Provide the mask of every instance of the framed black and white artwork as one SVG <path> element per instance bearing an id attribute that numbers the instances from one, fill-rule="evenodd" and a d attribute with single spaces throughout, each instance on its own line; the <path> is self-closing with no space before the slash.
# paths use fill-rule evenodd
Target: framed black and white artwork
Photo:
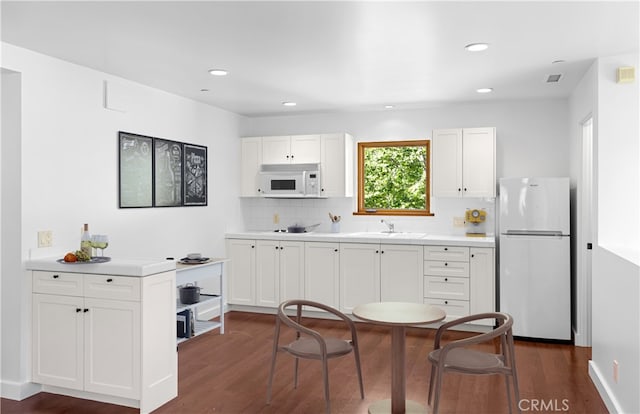
<path id="1" fill-rule="evenodd" d="M 154 141 L 154 207 L 165 207 L 182 206 L 183 202 L 182 170 L 183 156 L 183 144 L 179 142 L 156 138 L 155 137 Z"/>
<path id="2" fill-rule="evenodd" d="M 153 138 L 124 132 L 119 132 L 119 208 L 130 208 L 153 207 Z"/>
<path id="3" fill-rule="evenodd" d="M 183 164 L 184 206 L 207 206 L 207 147 L 189 144 L 184 144 L 183 149 L 184 153 Z"/>

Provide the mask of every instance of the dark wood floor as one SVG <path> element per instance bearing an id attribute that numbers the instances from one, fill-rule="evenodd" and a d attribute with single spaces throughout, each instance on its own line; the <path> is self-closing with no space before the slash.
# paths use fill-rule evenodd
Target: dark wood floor
<path id="1" fill-rule="evenodd" d="M 273 337 L 274 315 L 231 312 L 226 315 L 227 334 L 221 335 L 214 331 L 179 345 L 179 396 L 154 412 L 159 414 L 194 413 L 323 413 L 324 409 L 320 367 L 316 361 L 301 361 L 300 385 L 296 391 L 292 387 L 293 359 L 287 355 L 279 354 L 271 406 L 265 403 L 267 379 Z M 589 378 L 587 365 L 591 349 L 564 345 L 516 341 L 517 365 L 524 410 L 535 412 L 530 404 L 543 401 L 548 412 L 591 413 L 608 413 Z M 365 389 L 365 400 L 360 400 L 352 355 L 330 361 L 330 384 L 333 413 L 366 413 L 369 403 L 390 397 L 390 334 L 388 329 L 358 322 L 358 328 Z M 444 381 L 440 413 L 487 413 L 496 414 L 508 412 L 504 380 L 497 376 L 467 376 L 448 374 Z M 134 409 L 44 393 L 40 393 L 20 402 L 3 399 L 0 407 L 2 414 L 23 413 L 72 414 L 137 413 Z M 406 340 L 407 398 L 426 404 L 430 369 L 426 358 L 433 345 L 433 330 L 413 328 L 408 330 Z M 347 332 L 336 321 L 312 320 L 313 328 L 322 332 L 347 337 Z M 455 333 L 456 338 L 469 335 L 465 333 Z"/>

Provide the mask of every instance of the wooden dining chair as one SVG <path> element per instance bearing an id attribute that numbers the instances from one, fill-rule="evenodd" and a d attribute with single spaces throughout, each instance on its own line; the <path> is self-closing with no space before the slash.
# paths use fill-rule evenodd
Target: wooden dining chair
<path id="1" fill-rule="evenodd" d="M 297 388 L 298 376 L 298 364 L 299 358 L 321 360 L 326 408 L 326 412 L 330 414 L 330 405 L 328 371 L 328 360 L 346 355 L 353 351 L 355 359 L 361 398 L 364 399 L 364 393 L 359 352 L 356 329 L 354 322 L 340 311 L 321 303 L 305 300 L 291 300 L 281 303 L 278 309 L 276 321 L 271 365 L 268 384 L 267 405 L 271 402 L 273 379 L 277 353 L 282 351 L 290 354 L 295 357 L 294 366 L 294 388 Z M 351 339 L 349 340 L 339 338 L 325 337 L 319 333 L 307 327 L 303 326 L 302 313 L 303 306 L 311 310 L 320 310 L 328 312 L 340 318 L 346 324 L 350 331 Z M 280 346 L 279 341 L 282 324 L 296 331 L 296 340 L 286 345 Z M 287 313 L 287 308 L 296 307 L 295 318 L 291 318 Z"/>
<path id="2" fill-rule="evenodd" d="M 433 414 L 437 414 L 444 373 L 448 371 L 460 373 L 477 375 L 500 374 L 505 376 L 507 395 L 510 414 L 512 411 L 511 388 L 510 384 L 513 383 L 515 403 L 519 413 L 519 391 L 516 368 L 513 336 L 512 332 L 513 318 L 507 313 L 482 313 L 464 317 L 445 323 L 439 327 L 436 333 L 434 343 L 434 350 L 429 354 L 428 359 L 431 363 L 431 375 L 429 387 L 428 403 L 430 406 L 434 395 Z M 443 345 L 442 337 L 446 331 L 457 325 L 482 319 L 495 319 L 497 326 L 491 331 L 463 339 L 451 341 Z M 497 342 L 499 338 L 499 344 L 496 344 L 496 353 L 485 352 L 470 348 L 474 345 L 493 341 Z"/>

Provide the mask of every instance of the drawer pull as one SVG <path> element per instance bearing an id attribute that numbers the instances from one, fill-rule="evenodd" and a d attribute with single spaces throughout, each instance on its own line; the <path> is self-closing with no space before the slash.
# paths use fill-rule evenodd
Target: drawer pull
<path id="1" fill-rule="evenodd" d="M 448 282 L 448 278 L 445 278 L 444 281 L 447 282 Z"/>
<path id="2" fill-rule="evenodd" d="M 279 246 L 275 246 L 275 249 L 278 250 L 279 248 Z"/>
<path id="3" fill-rule="evenodd" d="M 445 300 L 444 303 L 446 306 L 448 303 L 448 301 Z"/>
<path id="4" fill-rule="evenodd" d="M 376 250 L 375 252 L 376 254 L 379 253 L 379 250 Z"/>
<path id="5" fill-rule="evenodd" d="M 82 309 L 80 308 L 76 308 L 76 313 L 78 313 L 82 311 Z"/>
<path id="6" fill-rule="evenodd" d="M 86 313 L 90 310 L 87 308 L 86 308 L 82 311 L 85 313 Z"/>
<path id="7" fill-rule="evenodd" d="M 112 280 L 114 279 L 110 278 L 105 281 L 109 283 L 112 282 L 114 281 Z"/>
<path id="8" fill-rule="evenodd" d="M 444 262 L 446 263 L 443 265 L 448 266 L 448 263 Z"/>
<path id="9" fill-rule="evenodd" d="M 58 274 L 54 274 L 52 277 L 55 279 L 59 278 L 59 275 Z"/>

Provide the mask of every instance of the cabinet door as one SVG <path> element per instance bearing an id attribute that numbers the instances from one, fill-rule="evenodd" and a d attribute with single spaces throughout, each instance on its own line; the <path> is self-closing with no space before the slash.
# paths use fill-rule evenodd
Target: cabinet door
<path id="1" fill-rule="evenodd" d="M 353 144 L 351 136 L 346 134 L 329 134 L 321 136 L 321 170 L 322 186 L 321 195 L 328 197 L 353 197 Z"/>
<path id="2" fill-rule="evenodd" d="M 32 312 L 32 370 L 33 382 L 79 390 L 83 389 L 84 380 L 83 371 L 83 316 L 84 302 L 82 297 L 63 296 L 43 294 L 33 294 Z"/>
<path id="3" fill-rule="evenodd" d="M 305 246 L 305 299 L 316 301 L 330 306 L 335 308 L 339 307 L 339 243 L 307 242 Z"/>
<path id="4" fill-rule="evenodd" d="M 462 162 L 463 168 L 462 173 L 463 191 L 464 197 L 496 197 L 495 152 L 495 128 L 469 128 L 463 130 L 463 149 Z"/>
<path id="5" fill-rule="evenodd" d="M 340 243 L 340 307 L 343 312 L 351 313 L 354 307 L 360 304 L 375 302 L 380 302 L 380 245 L 372 244 L 346 243 Z"/>
<path id="6" fill-rule="evenodd" d="M 271 137 L 262 137 L 262 163 L 267 164 L 277 164 L 290 163 L 291 152 L 290 145 L 291 140 L 289 136 L 271 136 Z"/>
<path id="7" fill-rule="evenodd" d="M 229 292 L 228 299 L 228 303 L 232 304 L 249 305 L 255 305 L 255 265 L 256 259 L 255 240 L 231 239 L 227 239 L 227 255 L 230 259 L 229 266 L 230 271 L 228 281 Z"/>
<path id="8" fill-rule="evenodd" d="M 291 137 L 291 162 L 296 164 L 309 163 L 320 163 L 321 161 L 320 157 L 321 145 L 320 135 L 298 135 Z"/>
<path id="9" fill-rule="evenodd" d="M 256 305 L 271 307 L 277 307 L 279 303 L 279 286 L 280 264 L 280 243 L 275 240 L 258 240 L 256 243 Z"/>
<path id="10" fill-rule="evenodd" d="M 462 129 L 445 129 L 443 130 L 434 130 L 432 138 L 432 192 L 434 197 L 462 197 L 462 173 L 463 169 L 462 158 Z"/>
<path id="11" fill-rule="evenodd" d="M 381 285 L 381 301 L 401 301 L 417 303 L 423 303 L 423 247 L 410 245 L 387 245 L 383 244 L 381 247 L 380 261 Z"/>
<path id="12" fill-rule="evenodd" d="M 304 278 L 305 264 L 304 242 L 290 241 L 281 241 L 280 246 L 280 301 L 304 298 Z"/>
<path id="13" fill-rule="evenodd" d="M 470 310 L 472 314 L 495 311 L 495 254 L 493 248 L 470 248 Z M 479 324 L 493 324 L 488 320 L 476 322 Z"/>
<path id="14" fill-rule="evenodd" d="M 241 139 L 241 196 L 253 196 L 260 195 L 260 192 L 258 176 L 259 169 L 262 162 L 262 137 L 248 137 Z"/>
<path id="15" fill-rule="evenodd" d="M 126 398 L 139 399 L 141 395 L 140 391 L 141 377 L 141 315 L 139 302 L 85 298 L 85 308 L 89 310 L 84 313 L 84 348 L 85 362 L 84 366 L 85 386 L 85 391 L 111 395 Z"/>

